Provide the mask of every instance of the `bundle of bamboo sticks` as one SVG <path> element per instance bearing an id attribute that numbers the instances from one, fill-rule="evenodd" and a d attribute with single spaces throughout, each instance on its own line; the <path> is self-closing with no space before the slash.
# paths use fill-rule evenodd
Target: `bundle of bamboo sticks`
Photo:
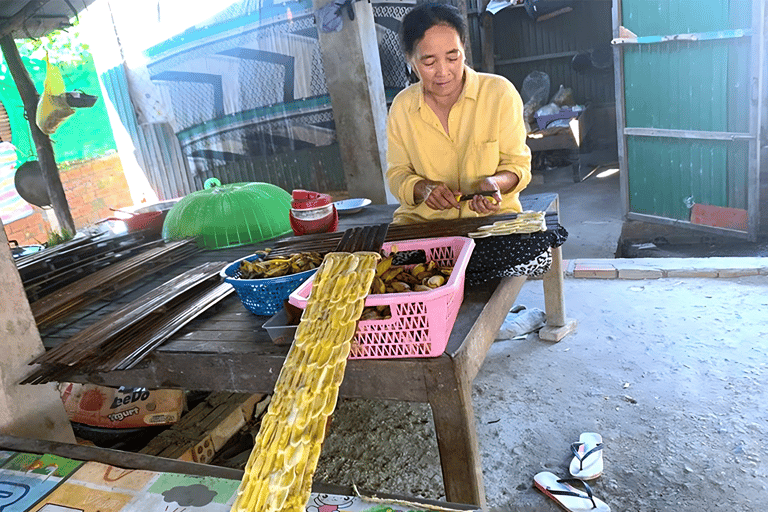
<path id="1" fill-rule="evenodd" d="M 209 262 L 192 269 L 172 279 L 78 333 L 56 347 L 40 355 L 29 364 L 41 365 L 23 380 L 21 384 L 39 384 L 52 381 L 65 381 L 71 375 L 92 372 L 122 370 L 133 367 L 155 348 L 197 316 L 230 295 L 235 290 L 229 284 L 220 282 L 219 272 L 228 262 Z"/>
<path id="2" fill-rule="evenodd" d="M 94 302 L 132 283 L 146 275 L 149 270 L 156 271 L 182 260 L 198 250 L 192 239 L 168 243 L 161 247 L 156 247 L 92 273 L 31 304 L 32 313 L 39 327 L 63 318 L 85 306 Z"/>

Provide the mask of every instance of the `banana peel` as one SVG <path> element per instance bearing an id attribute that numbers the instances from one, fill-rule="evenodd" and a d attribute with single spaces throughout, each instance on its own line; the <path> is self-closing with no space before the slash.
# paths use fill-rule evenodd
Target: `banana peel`
<path id="1" fill-rule="evenodd" d="M 316 252 L 303 252 L 294 254 L 289 257 L 284 257 L 258 260 L 253 262 L 244 260 L 240 263 L 239 271 L 241 279 L 256 279 L 282 277 L 288 275 L 307 271 L 319 267 L 323 260 L 323 256 Z M 271 252 L 271 248 L 263 251 L 257 251 L 256 254 L 264 258 Z"/>
<path id="2" fill-rule="evenodd" d="M 452 266 L 442 266 L 435 260 L 415 265 L 411 268 L 392 264 L 394 252 L 378 263 L 375 276 L 371 285 L 370 294 L 397 293 L 420 291 L 429 291 L 444 285 L 450 277 L 453 270 Z"/>

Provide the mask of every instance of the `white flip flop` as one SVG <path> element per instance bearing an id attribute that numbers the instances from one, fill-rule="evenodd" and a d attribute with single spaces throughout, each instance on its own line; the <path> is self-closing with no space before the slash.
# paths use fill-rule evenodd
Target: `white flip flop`
<path id="1" fill-rule="evenodd" d="M 591 489 L 588 484 L 578 479 L 558 479 L 557 476 L 550 472 L 542 472 L 534 475 L 534 485 L 542 492 L 557 503 L 561 507 L 570 512 L 610 512 L 610 506 L 598 498 L 594 497 Z M 584 490 L 579 489 L 568 484 L 577 484 L 583 486 Z"/>
<path id="2" fill-rule="evenodd" d="M 571 447 L 574 457 L 571 461 L 569 469 L 572 476 L 583 480 L 591 480 L 597 478 L 602 474 L 604 466 L 603 459 L 603 446 L 601 434 L 587 432 L 580 435 L 579 442 L 571 444 Z"/>

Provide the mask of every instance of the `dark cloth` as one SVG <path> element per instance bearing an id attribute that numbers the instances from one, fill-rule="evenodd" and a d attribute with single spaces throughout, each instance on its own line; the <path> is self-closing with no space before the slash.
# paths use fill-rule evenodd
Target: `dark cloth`
<path id="1" fill-rule="evenodd" d="M 476 244 L 465 273 L 465 285 L 473 286 L 495 278 L 521 275 L 538 276 L 548 271 L 551 264 L 551 249 L 560 246 L 566 241 L 568 234 L 564 227 L 558 225 L 557 229 L 527 234 L 515 234 L 473 239 Z"/>

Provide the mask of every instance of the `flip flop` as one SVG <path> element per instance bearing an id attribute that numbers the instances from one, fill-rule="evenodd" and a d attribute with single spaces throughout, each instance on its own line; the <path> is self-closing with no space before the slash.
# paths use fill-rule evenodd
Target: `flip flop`
<path id="1" fill-rule="evenodd" d="M 603 447 L 601 435 L 596 433 L 581 433 L 579 442 L 571 444 L 571 449 L 574 455 L 569 468 L 571 476 L 584 480 L 591 480 L 600 476 L 603 471 Z"/>
<path id="2" fill-rule="evenodd" d="M 557 503 L 561 507 L 565 510 L 571 512 L 610 512 L 610 507 L 604 502 L 594 496 L 590 487 L 584 482 L 578 479 L 558 479 L 557 476 L 549 472 L 542 472 L 534 475 L 534 486 Z M 578 484 L 584 487 L 583 491 L 568 484 Z"/>

